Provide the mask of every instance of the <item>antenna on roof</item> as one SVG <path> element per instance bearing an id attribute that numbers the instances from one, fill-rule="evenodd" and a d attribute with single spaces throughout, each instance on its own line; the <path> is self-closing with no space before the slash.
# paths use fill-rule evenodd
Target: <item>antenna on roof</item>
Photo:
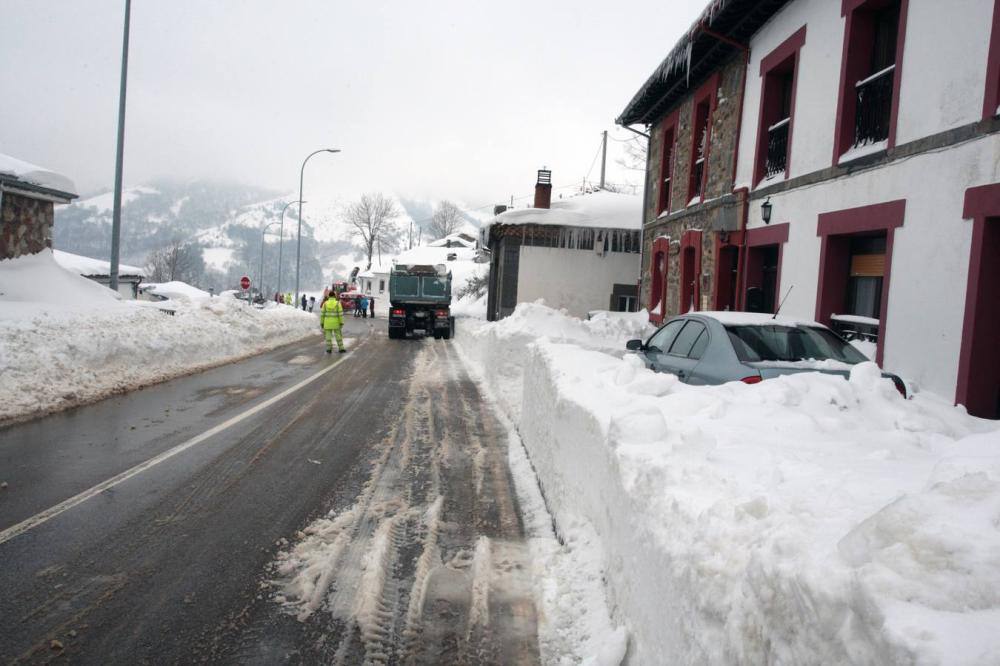
<path id="1" fill-rule="evenodd" d="M 795 285 L 790 285 L 790 286 L 784 297 L 781 301 L 772 318 L 774 321 L 778 315 L 784 303 L 794 286 Z"/>

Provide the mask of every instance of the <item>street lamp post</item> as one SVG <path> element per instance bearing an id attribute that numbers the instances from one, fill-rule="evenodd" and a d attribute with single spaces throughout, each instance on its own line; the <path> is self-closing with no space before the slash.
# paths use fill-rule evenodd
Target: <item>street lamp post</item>
<path id="1" fill-rule="evenodd" d="M 264 256 L 265 236 L 268 228 L 280 223 L 272 221 L 272 222 L 265 224 L 262 229 L 261 247 L 260 256 L 260 266 L 258 276 L 258 283 L 260 292 L 262 297 L 265 295 L 263 277 L 263 262 Z"/>
<path id="2" fill-rule="evenodd" d="M 119 264 L 121 225 L 123 162 L 126 96 L 128 53 L 129 47 L 130 15 L 130 0 L 126 0 L 125 6 L 122 56 L 120 81 L 116 155 L 115 178 L 115 186 L 113 202 L 112 225 L 112 241 L 110 263 L 110 276 L 109 285 L 111 289 L 117 291 L 119 284 Z"/>
<path id="3" fill-rule="evenodd" d="M 300 264 L 301 246 L 301 229 L 303 213 L 302 204 L 304 172 L 305 165 L 311 157 L 321 152 L 338 153 L 340 149 L 333 149 L 327 148 L 314 151 L 305 158 L 300 169 L 300 189 L 299 194 L 298 225 L 296 259 L 295 303 L 298 303 L 299 293 Z"/>
<path id="4" fill-rule="evenodd" d="M 305 201 L 293 202 L 286 203 L 282 210 L 280 220 L 279 243 L 278 271 L 277 280 L 277 292 L 281 293 L 281 278 L 282 256 L 283 232 L 283 223 L 285 212 L 289 206 L 294 205 L 298 203 L 301 212 L 301 204 L 306 203 Z"/>

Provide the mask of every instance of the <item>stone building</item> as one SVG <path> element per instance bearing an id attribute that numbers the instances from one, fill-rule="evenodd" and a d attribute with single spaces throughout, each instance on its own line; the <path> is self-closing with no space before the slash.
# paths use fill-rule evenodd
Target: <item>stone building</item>
<path id="1" fill-rule="evenodd" d="M 785 0 L 731 0 L 711 4 L 634 96 L 617 120 L 621 126 L 644 125 L 649 137 L 643 222 L 643 247 L 640 302 L 650 310 L 653 322 L 690 310 L 741 309 L 745 300 L 744 286 L 739 284 L 742 236 L 741 232 L 747 215 L 747 191 L 733 191 L 748 51 L 747 40 Z"/>
<path id="2" fill-rule="evenodd" d="M 66 204 L 76 198 L 75 187 L 68 178 L 12 157 L 0 154 L 0 260 L 14 258 L 24 255 L 37 253 L 52 246 L 53 211 L 55 203 Z"/>

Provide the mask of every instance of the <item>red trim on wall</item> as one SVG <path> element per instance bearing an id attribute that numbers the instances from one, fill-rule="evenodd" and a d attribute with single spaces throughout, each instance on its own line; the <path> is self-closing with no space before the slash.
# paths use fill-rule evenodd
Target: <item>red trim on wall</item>
<path id="1" fill-rule="evenodd" d="M 788 242 L 790 223 L 782 223 L 773 225 L 752 228 L 747 231 L 747 246 L 752 247 L 764 245 L 780 244 Z"/>
<path id="2" fill-rule="evenodd" d="M 685 205 L 691 200 L 692 194 L 690 183 L 690 178 L 693 172 L 697 156 L 696 150 L 697 146 L 697 122 L 698 108 L 707 100 L 709 104 L 706 128 L 707 136 L 703 170 L 700 188 L 699 200 L 704 202 L 705 186 L 708 180 L 709 166 L 711 152 L 712 118 L 717 106 L 717 91 L 719 84 L 720 75 L 717 71 L 698 89 L 693 97 L 691 124 L 691 149 L 687 183 Z"/>
<path id="3" fill-rule="evenodd" d="M 991 33 L 987 65 L 984 101 L 982 115 L 983 120 L 994 116 L 1000 103 L 1000 2 L 994 1 Z"/>
<path id="4" fill-rule="evenodd" d="M 909 0 L 901 0 L 897 37 L 896 59 L 895 63 L 890 123 L 887 148 L 891 149 L 895 147 L 898 124 L 898 114 L 904 58 L 904 48 L 906 33 Z"/>
<path id="5" fill-rule="evenodd" d="M 679 315 L 690 311 L 686 308 L 693 299 L 696 311 L 700 309 L 701 299 L 702 244 L 702 231 L 689 229 L 683 232 L 680 247 L 680 273 L 681 277 L 679 307 Z M 693 274 L 693 293 L 686 293 L 687 287 L 684 274 L 687 267 L 687 249 L 692 249 L 694 257 Z"/>
<path id="6" fill-rule="evenodd" d="M 976 336 L 976 328 L 977 301 L 984 286 L 979 284 L 982 273 L 983 245 L 986 228 L 987 218 L 1000 217 L 1000 183 L 966 189 L 962 218 L 973 220 L 973 224 L 961 344 L 955 400 L 956 404 L 967 404 L 969 399 L 973 362 L 974 341 Z"/>
<path id="7" fill-rule="evenodd" d="M 831 237 L 846 236 L 871 232 L 886 231 L 886 256 L 881 298 L 879 337 L 877 345 L 876 363 L 882 365 L 887 326 L 887 312 L 895 229 L 904 223 L 906 199 L 900 200 L 819 214 L 816 234 L 822 238 L 815 316 L 815 321 L 828 325 L 835 303 L 842 303 L 846 292 L 844 280 L 840 279 L 846 268 L 833 264 L 841 258 L 832 246 Z"/>
<path id="8" fill-rule="evenodd" d="M 764 178 L 768 134 L 765 119 L 765 112 L 767 101 L 767 78 L 771 71 L 783 64 L 790 58 L 794 58 L 793 67 L 791 104 L 790 102 L 788 137 L 786 160 L 785 179 L 789 177 L 791 162 L 790 158 L 794 124 L 797 81 L 799 70 L 799 52 L 806 40 L 806 26 L 804 25 L 760 61 L 760 97 L 756 146 L 754 156 L 753 182 L 755 187 Z"/>
<path id="9" fill-rule="evenodd" d="M 849 137 L 853 134 L 854 96 L 846 94 L 849 90 L 853 90 L 853 82 L 848 83 L 848 78 L 854 78 L 848 68 L 850 47 L 855 26 L 856 11 L 864 6 L 878 0 L 842 0 L 841 13 L 845 20 L 838 94 L 832 164 L 836 166 L 840 158 L 854 143 Z M 909 0 L 900 0 L 900 12 L 897 33 L 896 61 L 893 76 L 893 91 L 890 124 L 887 144 L 889 149 L 895 146 L 896 140 L 899 100 L 908 9 Z M 850 127 L 844 125 L 849 115 L 851 120 Z"/>
<path id="10" fill-rule="evenodd" d="M 671 208 L 670 195 L 664 196 L 663 185 L 665 169 L 670 169 L 671 187 L 671 195 L 675 190 L 676 184 L 673 173 L 676 160 L 675 149 L 677 142 L 677 128 L 679 117 L 679 108 L 661 120 L 661 134 L 663 141 L 661 148 L 661 159 L 658 188 L 659 197 L 657 215 L 665 210 L 669 212 Z M 668 155 L 666 141 L 668 131 L 672 133 L 671 142 L 673 148 L 670 152 L 671 164 L 666 164 Z"/>

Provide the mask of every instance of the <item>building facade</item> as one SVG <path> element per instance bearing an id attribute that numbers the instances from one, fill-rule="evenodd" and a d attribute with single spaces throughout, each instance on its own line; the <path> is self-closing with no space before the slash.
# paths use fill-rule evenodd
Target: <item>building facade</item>
<path id="1" fill-rule="evenodd" d="M 54 205 L 69 203 L 77 197 L 74 185 L 68 178 L 34 165 L 0 153 L 0 260 L 38 253 L 52 246 L 52 232 L 54 220 Z"/>
<path id="2" fill-rule="evenodd" d="M 794 0 L 779 3 L 729 1 L 714 13 L 715 28 L 747 49 L 732 196 L 747 201 L 739 227 L 726 235 L 735 248 L 735 308 L 771 311 L 819 321 L 867 343 L 874 360 L 917 386 L 953 398 L 978 416 L 1000 418 L 1000 276 L 1000 7 L 994 0 Z M 754 13 L 767 15 L 744 42 L 726 30 Z M 656 235 L 644 247 L 652 262 L 658 248 L 670 250 Z M 654 128 L 647 172 L 657 172 Z M 685 311 L 667 297 L 666 314 Z M 699 300 L 697 306 L 718 308 L 727 303 Z M 670 230 L 671 241 L 693 228 Z"/>

